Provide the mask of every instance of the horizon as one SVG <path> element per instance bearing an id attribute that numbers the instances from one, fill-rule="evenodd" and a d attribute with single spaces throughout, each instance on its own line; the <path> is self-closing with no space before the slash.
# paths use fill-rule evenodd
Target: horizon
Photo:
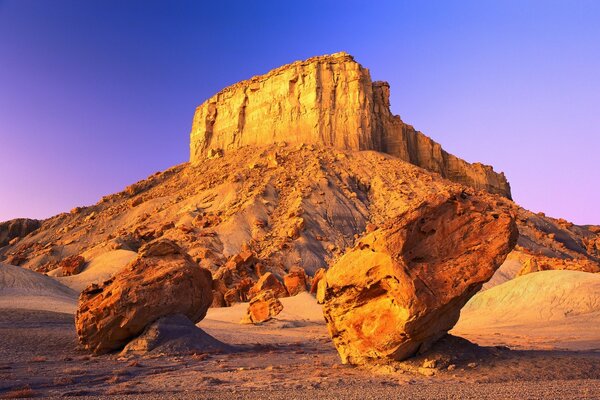
<path id="1" fill-rule="evenodd" d="M 600 4 L 582 2 L 575 6 L 559 2 L 498 5 L 400 5 L 389 3 L 376 6 L 336 7 L 334 2 L 307 4 L 303 13 L 285 20 L 272 17 L 296 10 L 277 3 L 200 6 L 191 2 L 169 8 L 167 2 L 73 2 L 0 1 L 0 92 L 0 185 L 8 189 L 0 200 L 0 221 L 21 217 L 46 218 L 77 206 L 96 204 L 102 196 L 123 190 L 128 185 L 188 160 L 189 133 L 195 107 L 225 87 L 289 63 L 314 56 L 346 51 L 371 72 L 372 79 L 390 82 L 392 112 L 442 145 L 445 150 L 469 162 L 482 162 L 507 175 L 515 202 L 527 209 L 582 224 L 600 224 L 600 176 L 597 153 L 600 141 L 596 131 L 600 118 L 595 109 L 600 91 L 600 51 L 597 47 L 600 31 L 595 22 L 600 15 Z M 359 27 L 356 22 L 377 17 L 384 22 Z M 403 24 L 394 23 L 396 18 L 411 15 Z M 393 36 L 398 38 L 380 43 L 374 39 Z"/>

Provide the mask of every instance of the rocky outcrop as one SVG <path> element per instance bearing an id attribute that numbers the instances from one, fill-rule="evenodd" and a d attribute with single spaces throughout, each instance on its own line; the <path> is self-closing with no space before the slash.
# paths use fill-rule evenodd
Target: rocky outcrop
<path id="1" fill-rule="evenodd" d="M 277 278 L 277 277 L 270 272 L 267 272 L 261 276 L 254 286 L 250 289 L 249 296 L 251 298 L 264 291 L 269 290 L 273 291 L 275 297 L 279 298 L 288 296 L 288 292 L 284 286 Z"/>
<path id="2" fill-rule="evenodd" d="M 0 247 L 5 246 L 14 241 L 26 236 L 30 233 L 38 229 L 41 225 L 41 221 L 33 219 L 22 218 L 1 222 L 0 225 Z"/>
<path id="3" fill-rule="evenodd" d="M 260 323 L 268 321 L 279 314 L 283 310 L 283 306 L 272 290 L 266 290 L 258 294 L 250 300 L 247 311 L 247 314 L 241 322 L 244 323 Z"/>
<path id="4" fill-rule="evenodd" d="M 325 278 L 326 270 L 325 268 L 319 268 L 315 273 L 312 279 L 310 289 L 310 293 L 316 295 L 318 288 L 319 282 Z"/>
<path id="5" fill-rule="evenodd" d="M 391 115 L 389 98 L 389 85 L 384 82 L 373 82 L 368 70 L 355 61 L 352 56 L 342 52 L 331 55 L 316 57 L 283 66 L 261 76 L 257 76 L 226 88 L 209 99 L 197 108 L 194 116 L 190 142 L 190 162 L 199 162 L 222 152 L 248 145 L 263 145 L 278 142 L 316 144 L 349 150 L 375 150 L 388 153 L 421 167 L 440 174 L 448 179 L 511 198 L 510 187 L 504 175 L 494 172 L 491 167 L 478 163 L 470 164 L 444 151 L 440 145 L 402 121 L 399 116 Z"/>
<path id="6" fill-rule="evenodd" d="M 173 314 L 182 314 L 194 322 L 201 321 L 212 301 L 212 279 L 209 271 L 201 268 L 174 242 L 163 238 L 149 243 L 141 248 L 139 256 L 122 271 L 101 285 L 92 284 L 81 293 L 76 316 L 76 329 L 80 341 L 85 348 L 99 354 L 122 348 L 129 340 L 141 333 L 151 323 L 162 317 Z"/>
<path id="7" fill-rule="evenodd" d="M 215 272 L 213 286 L 214 293 L 213 297 L 215 300 L 214 304 L 218 306 L 221 298 L 223 299 L 222 304 L 229 306 L 239 302 L 244 302 L 250 300 L 251 296 L 250 292 L 258 279 L 257 266 L 261 266 L 255 254 L 251 251 L 243 248 L 240 253 L 234 255 L 223 265 Z"/>
<path id="8" fill-rule="evenodd" d="M 600 273 L 600 265 L 585 258 L 575 259 L 561 259 L 536 255 L 535 256 L 521 253 L 515 254 L 525 260 L 522 263 L 522 267 L 516 276 L 521 276 L 531 273 L 550 270 L 568 270 L 595 273 Z"/>
<path id="9" fill-rule="evenodd" d="M 402 214 L 360 239 L 354 248 L 341 257 L 325 274 L 324 314 L 335 345 L 344 363 L 363 363 L 367 360 L 381 358 L 404 359 L 427 347 L 445 334 L 456 322 L 464 305 L 496 271 L 516 243 L 518 235 L 516 223 L 508 204 L 487 196 L 477 196 L 456 191 L 439 194 L 426 200 L 416 207 Z"/>
<path id="10" fill-rule="evenodd" d="M 284 277 L 284 284 L 289 295 L 294 296 L 298 294 L 307 290 L 307 282 L 308 278 L 304 269 L 300 267 L 295 266 L 289 269 L 291 270 Z"/>
<path id="11" fill-rule="evenodd" d="M 85 260 L 82 256 L 78 255 L 74 255 L 66 258 L 61 261 L 58 266 L 60 270 L 62 276 L 70 276 L 78 274 L 82 272 L 85 265 Z"/>

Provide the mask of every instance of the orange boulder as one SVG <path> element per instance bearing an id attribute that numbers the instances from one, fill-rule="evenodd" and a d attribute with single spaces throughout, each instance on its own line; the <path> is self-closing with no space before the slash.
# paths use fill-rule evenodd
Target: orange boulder
<path id="1" fill-rule="evenodd" d="M 290 296 L 293 296 L 301 292 L 306 291 L 307 287 L 307 277 L 304 269 L 300 267 L 291 267 L 288 273 L 284 277 L 284 284 Z"/>
<path id="2" fill-rule="evenodd" d="M 212 279 L 209 271 L 201 268 L 174 242 L 163 238 L 149 243 L 141 248 L 138 257 L 119 273 L 100 285 L 92 284 L 81 293 L 76 316 L 76 328 L 79 340 L 85 348 L 99 354 L 122 348 L 125 344 L 138 335 L 151 323 L 164 316 L 175 314 L 183 314 L 194 323 L 200 321 L 204 316 L 213 299 L 212 292 Z"/>
<path id="3" fill-rule="evenodd" d="M 388 358 L 401 360 L 427 348 L 451 329 L 457 321 L 462 307 L 496 271 L 516 243 L 518 232 L 514 217 L 505 201 L 483 194 L 474 196 L 458 191 L 432 196 L 414 208 L 401 214 L 381 227 L 366 235 L 327 271 L 324 283 L 324 313 L 330 334 L 344 363 L 361 364 L 371 359 Z"/>

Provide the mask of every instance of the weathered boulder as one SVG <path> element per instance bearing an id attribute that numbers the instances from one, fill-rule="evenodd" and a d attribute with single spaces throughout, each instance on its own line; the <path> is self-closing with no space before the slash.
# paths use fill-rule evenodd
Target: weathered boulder
<path id="1" fill-rule="evenodd" d="M 154 322 L 146 328 L 142 334 L 127 344 L 121 354 L 146 354 L 151 352 L 165 354 L 183 354 L 206 353 L 225 353 L 234 351 L 233 347 L 217 340 L 199 328 L 188 318 L 180 313 L 163 317 Z"/>
<path id="2" fill-rule="evenodd" d="M 265 272 L 259 279 L 249 291 L 249 299 L 255 296 L 259 293 L 268 290 L 272 290 L 276 298 L 287 297 L 288 293 L 286 289 L 282 283 L 277 279 L 277 277 L 270 272 Z"/>
<path id="3" fill-rule="evenodd" d="M 212 301 L 212 284 L 210 271 L 201 268 L 174 242 L 164 239 L 159 239 L 143 246 L 140 250 L 138 257 L 119 273 L 100 285 L 92 284 L 81 293 L 76 316 L 76 328 L 79 340 L 85 348 L 100 354 L 121 348 L 130 340 L 141 333 L 148 325 L 162 317 L 173 314 L 182 314 L 194 322 L 201 321 Z"/>
<path id="4" fill-rule="evenodd" d="M 453 327 L 459 317 L 461 308 L 493 274 L 516 244 L 518 233 L 514 217 L 505 201 L 486 195 L 469 195 L 463 192 L 450 192 L 431 197 L 411 210 L 405 212 L 359 240 L 355 247 L 342 256 L 326 273 L 324 293 L 324 313 L 330 334 L 343 362 L 357 364 L 379 358 L 404 359 L 426 348 Z"/>
<path id="5" fill-rule="evenodd" d="M 82 256 L 78 255 L 74 255 L 63 259 L 58 265 L 60 269 L 62 276 L 69 276 L 78 274 L 82 271 L 85 264 L 85 260 Z"/>
<path id="6" fill-rule="evenodd" d="M 525 258 L 522 268 L 518 271 L 517 276 L 521 276 L 531 273 L 550 270 L 569 270 L 594 273 L 600 273 L 600 264 L 584 258 L 576 259 L 562 259 L 538 255 L 518 254 L 519 258 Z"/>
<path id="7" fill-rule="evenodd" d="M 303 268 L 295 266 L 290 268 L 289 272 L 284 277 L 284 284 L 286 288 L 289 295 L 293 296 L 299 293 L 307 290 L 307 278 L 305 270 Z"/>
<path id="8" fill-rule="evenodd" d="M 267 290 L 260 293 L 251 299 L 247 310 L 247 314 L 241 322 L 244 323 L 261 323 L 267 321 L 276 316 L 283 310 L 283 306 L 272 290 Z"/>

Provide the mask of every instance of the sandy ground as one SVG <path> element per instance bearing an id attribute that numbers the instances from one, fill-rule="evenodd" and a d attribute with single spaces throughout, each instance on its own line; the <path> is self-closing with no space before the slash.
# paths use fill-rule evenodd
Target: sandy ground
<path id="1" fill-rule="evenodd" d="M 78 293 L 65 286 L 51 278 L 27 269 L 0 263 L 0 309 L 19 309 L 42 310 L 64 313 L 74 313 L 76 309 L 76 304 Z"/>
<path id="2" fill-rule="evenodd" d="M 382 398 L 502 399 L 509 398 L 600 398 L 600 352 L 591 351 L 539 350 L 516 350 L 493 346 L 495 335 L 488 339 L 488 347 L 481 347 L 460 338 L 449 336 L 428 353 L 402 363 L 384 363 L 366 368 L 342 365 L 330 340 L 318 306 L 310 294 L 302 294 L 292 298 L 283 299 L 285 309 L 276 319 L 259 326 L 238 324 L 246 305 L 211 310 L 199 326 L 220 340 L 238 346 L 239 351 L 227 354 L 121 356 L 117 354 L 94 357 L 77 348 L 72 314 L 30 310 L 0 309 L 0 397 L 12 396 L 16 393 L 48 397 L 72 396 L 128 398 L 258 398 L 264 399 L 345 398 L 367 399 Z M 438 361 L 435 368 L 422 368 L 425 359 Z"/>

